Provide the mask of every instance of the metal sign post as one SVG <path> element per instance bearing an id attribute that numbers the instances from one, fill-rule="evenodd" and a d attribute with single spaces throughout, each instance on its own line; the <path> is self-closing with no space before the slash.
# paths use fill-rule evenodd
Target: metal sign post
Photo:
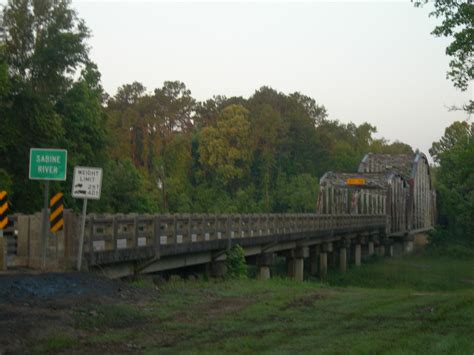
<path id="1" fill-rule="evenodd" d="M 81 222 L 81 227 L 79 244 L 78 248 L 77 269 L 79 271 L 81 270 L 82 264 L 83 246 L 84 242 L 85 224 L 86 220 L 87 202 L 87 198 L 84 198 L 83 201 L 82 217 Z"/>
<path id="2" fill-rule="evenodd" d="M 67 157 L 67 150 L 61 149 L 54 149 L 30 148 L 29 175 L 29 180 L 41 180 L 45 181 L 44 194 L 44 198 L 42 222 L 42 238 L 43 246 L 42 265 L 44 270 L 46 264 L 46 260 L 49 223 L 48 213 L 49 191 L 49 180 L 62 181 L 66 181 Z"/>
<path id="3" fill-rule="evenodd" d="M 48 232 L 49 220 L 48 215 L 49 215 L 48 211 L 49 203 L 48 205 L 49 199 L 49 180 L 46 180 L 44 184 L 44 197 L 42 223 L 42 239 L 43 247 L 42 260 L 42 264 L 43 270 L 46 266 L 47 243 L 48 236 Z"/>
<path id="4" fill-rule="evenodd" d="M 87 199 L 100 199 L 102 178 L 102 168 L 86 167 L 82 167 L 76 166 L 74 169 L 74 174 L 72 192 L 72 197 L 83 199 L 83 205 L 80 235 L 78 249 L 77 266 L 77 270 L 80 271 L 82 266 L 83 249 L 85 229 L 87 209 Z"/>

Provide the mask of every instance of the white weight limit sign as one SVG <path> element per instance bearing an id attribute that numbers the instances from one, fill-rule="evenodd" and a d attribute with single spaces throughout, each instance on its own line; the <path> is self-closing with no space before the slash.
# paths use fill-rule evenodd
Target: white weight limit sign
<path id="1" fill-rule="evenodd" d="M 78 252 L 77 269 L 81 271 L 84 239 L 85 225 L 87 209 L 87 199 L 100 199 L 102 180 L 102 168 L 92 167 L 82 167 L 76 166 L 74 169 L 74 173 L 72 191 L 72 196 L 75 198 L 83 199 L 83 205 L 80 236 Z"/>

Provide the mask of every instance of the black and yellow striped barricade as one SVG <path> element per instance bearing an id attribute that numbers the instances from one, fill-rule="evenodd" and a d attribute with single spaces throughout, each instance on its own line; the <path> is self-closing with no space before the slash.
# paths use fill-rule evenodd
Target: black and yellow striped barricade
<path id="1" fill-rule="evenodd" d="M 53 196 L 50 200 L 50 228 L 51 232 L 55 233 L 62 229 L 64 225 L 64 218 L 63 214 L 64 208 L 64 204 L 63 193 L 59 192 Z"/>
<path id="2" fill-rule="evenodd" d="M 5 230 L 3 229 L 7 228 L 8 222 L 8 198 L 7 200 L 8 195 L 6 191 L 0 191 L 0 230 Z"/>
<path id="3" fill-rule="evenodd" d="M 0 191 L 0 271 L 6 270 L 7 266 L 7 257 L 6 259 L 7 245 L 6 240 L 3 235 L 3 230 L 7 228 L 9 219 L 8 218 L 8 202 L 7 197 L 8 195 L 6 191 Z"/>

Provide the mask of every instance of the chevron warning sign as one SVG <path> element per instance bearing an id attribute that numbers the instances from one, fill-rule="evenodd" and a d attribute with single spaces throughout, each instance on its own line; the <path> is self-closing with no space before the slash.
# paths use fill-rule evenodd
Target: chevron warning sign
<path id="1" fill-rule="evenodd" d="M 5 191 L 0 191 L 0 230 L 2 230 L 6 228 L 8 224 L 8 217 L 7 213 L 8 209 L 7 192 Z"/>
<path id="2" fill-rule="evenodd" d="M 50 230 L 54 233 L 62 229 L 64 224 L 63 212 L 64 210 L 63 193 L 56 193 L 50 200 Z"/>

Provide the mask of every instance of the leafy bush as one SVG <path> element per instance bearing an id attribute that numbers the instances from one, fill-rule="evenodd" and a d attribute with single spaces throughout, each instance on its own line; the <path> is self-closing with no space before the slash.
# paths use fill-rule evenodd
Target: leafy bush
<path id="1" fill-rule="evenodd" d="M 474 258 L 474 243 L 461 237 L 457 237 L 451 233 L 450 229 L 445 229 L 438 226 L 434 231 L 430 233 L 428 248 L 427 253 L 432 256 L 449 257 L 453 257 L 463 259 L 467 259 Z"/>
<path id="2" fill-rule="evenodd" d="M 241 246 L 237 244 L 228 251 L 227 254 L 226 264 L 227 268 L 227 276 L 232 279 L 243 279 L 247 278 L 247 267 L 246 263 L 244 250 Z"/>

